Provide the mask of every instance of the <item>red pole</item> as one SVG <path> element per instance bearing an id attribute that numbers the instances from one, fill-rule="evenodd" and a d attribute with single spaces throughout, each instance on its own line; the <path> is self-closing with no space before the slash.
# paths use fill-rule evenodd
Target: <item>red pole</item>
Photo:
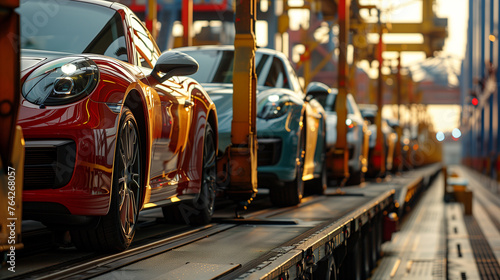
<path id="1" fill-rule="evenodd" d="M 381 22 L 379 20 L 379 40 L 377 48 L 377 58 L 379 63 L 378 68 L 377 103 L 378 111 L 375 119 L 375 123 L 377 128 L 376 133 L 376 142 L 373 153 L 372 157 L 373 163 L 369 164 L 373 164 L 379 174 L 377 175 L 383 175 L 385 172 L 385 164 L 386 160 L 385 155 L 383 144 L 383 138 L 384 136 L 381 129 L 382 123 L 383 92 L 383 80 L 382 73 L 383 59 L 382 55 L 384 46 L 383 45 L 383 30 Z"/>
<path id="2" fill-rule="evenodd" d="M 191 38 L 193 19 L 193 4 L 192 0 L 182 0 L 182 14 L 183 36 L 183 46 L 191 46 L 192 44 L 192 36 Z"/>
<path id="3" fill-rule="evenodd" d="M 3 136 L 0 139 L 0 158 L 5 168 L 9 165 L 13 150 L 19 104 L 20 92 L 19 86 L 20 78 L 20 74 L 19 27 L 19 15 L 13 10 L 20 5 L 18 0 L 12 1 L 3 1 L 0 4 L 2 27 L 0 31 L 0 59 L 2 62 L 0 66 L 2 75 L 0 75 L 0 84 L 2 84 L 2 92 L 0 98 L 0 127 Z"/>

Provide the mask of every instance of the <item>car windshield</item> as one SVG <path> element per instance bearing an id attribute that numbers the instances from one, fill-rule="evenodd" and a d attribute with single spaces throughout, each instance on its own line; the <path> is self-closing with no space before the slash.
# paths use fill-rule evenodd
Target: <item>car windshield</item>
<path id="1" fill-rule="evenodd" d="M 21 15 L 20 40 L 21 48 L 26 49 L 42 50 L 73 53 L 89 53 L 100 54 L 117 58 L 126 61 L 127 53 L 122 21 L 120 15 L 115 11 L 109 8 L 94 4 L 59 0 L 58 1 L 24 0 L 16 11 Z"/>
<path id="2" fill-rule="evenodd" d="M 319 96 L 315 98 L 324 108 L 327 111 L 331 111 L 335 112 L 335 103 L 337 94 L 336 93 L 332 93 L 325 96 Z"/>
<path id="3" fill-rule="evenodd" d="M 201 83 L 233 83 L 233 69 L 234 51 L 230 50 L 194 50 L 196 51 L 182 50 L 197 60 L 201 70 L 190 76 Z M 283 64 L 277 57 L 270 55 L 257 52 L 256 55 L 255 60 L 257 79 L 258 85 L 263 86 L 282 88 L 290 88 L 290 84 L 286 76 Z"/>
<path id="4" fill-rule="evenodd" d="M 332 93 L 330 94 L 329 94 L 325 97 L 317 97 L 316 100 L 323 106 L 326 111 L 335 112 L 336 112 L 336 101 L 337 93 Z M 354 112 L 351 102 L 348 97 L 346 101 L 347 105 L 347 109 L 349 114 L 353 114 Z"/>

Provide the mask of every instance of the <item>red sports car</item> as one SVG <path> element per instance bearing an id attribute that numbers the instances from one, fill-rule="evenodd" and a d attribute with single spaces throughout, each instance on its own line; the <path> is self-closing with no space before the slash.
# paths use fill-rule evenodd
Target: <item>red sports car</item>
<path id="1" fill-rule="evenodd" d="M 215 198 L 216 156 L 218 143 L 216 107 L 203 88 L 193 78 L 181 77 L 198 71 L 198 64 L 193 58 L 180 52 L 168 51 L 162 54 L 146 29 L 134 14 L 125 6 L 113 2 L 92 0 L 72 1 L 62 0 L 54 1 L 24 0 L 17 11 L 21 16 L 21 101 L 18 124 L 22 126 L 26 144 L 25 172 L 23 200 L 25 218 L 39 220 L 49 226 L 69 228 L 73 242 L 77 248 L 92 250 L 125 250 L 134 236 L 139 210 L 162 206 L 166 221 L 202 224 L 210 222 Z"/>

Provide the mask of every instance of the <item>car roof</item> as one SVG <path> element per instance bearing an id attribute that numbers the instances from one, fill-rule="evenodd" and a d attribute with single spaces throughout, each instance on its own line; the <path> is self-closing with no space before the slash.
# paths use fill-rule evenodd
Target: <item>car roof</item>
<path id="1" fill-rule="evenodd" d="M 176 50 L 182 51 L 186 51 L 207 50 L 219 50 L 234 51 L 234 45 L 204 45 L 202 46 L 196 46 L 184 47 L 176 48 Z M 282 53 L 278 51 L 272 49 L 266 48 L 257 48 L 256 51 L 260 53 L 263 53 L 271 55 L 281 55 Z"/>
<path id="2" fill-rule="evenodd" d="M 362 104 L 358 104 L 358 107 L 363 110 L 370 111 L 376 111 L 378 110 L 378 106 L 374 104 L 360 103 Z"/>
<path id="3" fill-rule="evenodd" d="M 58 0 L 58 1 L 77 2 L 92 4 L 105 7 L 110 8 L 114 10 L 126 10 L 129 8 L 128 7 L 118 2 L 109 1 L 105 0 Z"/>
<path id="4" fill-rule="evenodd" d="M 60 3 L 60 1 L 73 2 L 82 2 L 87 3 L 94 4 L 107 7 L 111 7 L 114 2 L 102 0 L 58 0 Z"/>

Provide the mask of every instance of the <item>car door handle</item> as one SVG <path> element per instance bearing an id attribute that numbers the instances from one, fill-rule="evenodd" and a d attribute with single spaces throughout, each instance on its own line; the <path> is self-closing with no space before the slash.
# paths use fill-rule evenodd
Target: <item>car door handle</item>
<path id="1" fill-rule="evenodd" d="M 189 108 L 193 106 L 195 104 L 190 100 L 185 100 L 184 102 L 184 106 Z"/>

